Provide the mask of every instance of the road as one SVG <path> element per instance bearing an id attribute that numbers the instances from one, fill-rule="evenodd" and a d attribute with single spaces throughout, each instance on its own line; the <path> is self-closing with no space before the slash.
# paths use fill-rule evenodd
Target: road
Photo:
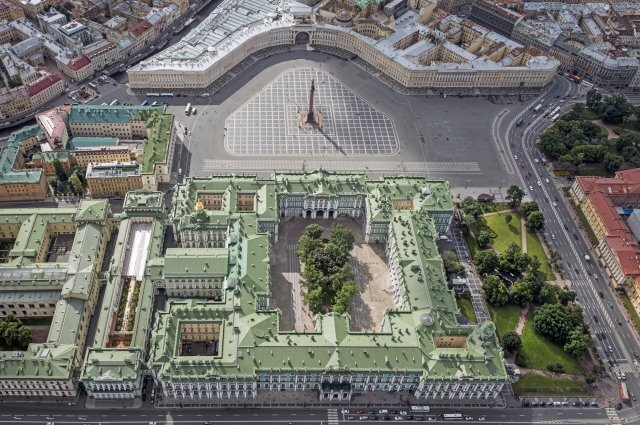
<path id="1" fill-rule="evenodd" d="M 236 409 L 154 409 L 145 405 L 141 409 L 95 410 L 83 410 L 79 407 L 63 405 L 56 409 L 42 407 L 36 412 L 29 406 L 11 406 L 4 405 L 0 417 L 0 423 L 23 424 L 43 424 L 48 421 L 57 424 L 147 424 L 154 421 L 158 424 L 202 424 L 206 422 L 234 424 L 314 424 L 333 425 L 352 421 L 372 423 L 388 415 L 391 419 L 402 417 L 407 420 L 407 415 L 421 415 L 424 421 L 435 423 L 442 423 L 441 414 L 455 412 L 455 410 L 432 409 L 427 413 L 409 413 L 402 415 L 402 409 L 397 409 L 397 413 L 392 413 L 393 408 L 386 408 L 388 414 L 380 414 L 380 408 L 324 408 Z M 473 408 L 460 410 L 464 420 L 456 421 L 447 421 L 447 423 L 477 423 L 482 422 L 488 424 L 530 424 L 543 423 L 566 424 L 609 424 L 609 417 L 603 409 L 589 408 L 561 408 L 536 409 L 528 408 L 506 409 L 487 409 Z M 377 420 L 360 420 L 362 416 L 377 416 Z"/>
<path id="2" fill-rule="evenodd" d="M 640 345 L 635 332 L 626 320 L 626 313 L 597 262 L 592 248 L 581 231 L 572 209 L 555 177 L 542 162 L 536 147 L 536 142 L 540 134 L 552 124 L 550 116 L 545 117 L 543 113 L 533 114 L 531 107 L 542 103 L 546 112 L 560 105 L 563 112 L 567 112 L 573 103 L 585 100 L 578 85 L 558 76 L 548 90 L 536 100 L 530 103 L 530 107 L 520 115 L 514 116 L 506 126 L 506 138 L 511 161 L 515 164 L 517 172 L 529 197 L 537 202 L 545 218 L 545 234 L 551 248 L 561 254 L 564 278 L 568 280 L 571 288 L 577 293 L 577 300 L 584 310 L 585 319 L 590 326 L 594 343 L 602 359 L 611 359 L 614 370 L 624 371 L 627 376 L 627 385 L 631 394 L 640 395 L 640 386 L 636 369 L 633 365 L 634 351 L 640 354 Z M 640 414 L 640 408 L 625 403 L 621 416 Z M 515 122 L 519 116 L 523 116 L 525 124 L 517 128 Z M 614 381 L 601 381 L 600 385 L 616 386 Z M 619 401 L 619 397 L 611 401 L 615 404 Z M 591 260 L 587 261 L 584 255 L 589 255 Z M 567 101 L 560 102 L 565 96 Z"/>

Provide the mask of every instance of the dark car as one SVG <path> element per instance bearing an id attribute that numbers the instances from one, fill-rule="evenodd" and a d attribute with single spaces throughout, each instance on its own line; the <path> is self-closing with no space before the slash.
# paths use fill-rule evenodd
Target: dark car
<path id="1" fill-rule="evenodd" d="M 599 320 L 598 316 L 594 315 L 592 316 L 595 323 L 598 323 L 599 321 Z"/>
<path id="2" fill-rule="evenodd" d="M 616 406 L 616 410 L 622 410 L 623 406 L 622 403 L 619 402 Z"/>
<path id="3" fill-rule="evenodd" d="M 599 291 L 598 294 L 601 298 L 604 298 L 604 295 L 602 291 Z"/>

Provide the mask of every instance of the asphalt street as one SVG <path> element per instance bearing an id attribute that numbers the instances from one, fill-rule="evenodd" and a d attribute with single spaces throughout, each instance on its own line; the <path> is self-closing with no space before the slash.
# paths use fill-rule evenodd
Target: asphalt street
<path id="1" fill-rule="evenodd" d="M 420 415 L 423 422 L 444 423 L 531 424 L 544 423 L 565 424 L 609 424 L 609 417 L 603 409 L 589 408 L 549 409 L 462 409 L 458 410 L 432 409 L 428 413 L 412 412 L 407 410 L 387 408 L 387 413 L 380 413 L 382 408 L 355 407 L 251 409 L 155 409 L 144 406 L 139 409 L 95 410 L 83 410 L 79 407 L 71 406 L 61 406 L 57 408 L 43 407 L 36 412 L 29 406 L 10 406 L 3 405 L 0 417 L 0 423 L 25 424 L 42 424 L 54 421 L 56 425 L 65 424 L 148 424 L 152 421 L 158 424 L 203 424 L 207 422 L 217 423 L 260 424 L 333 424 L 353 422 L 363 422 L 370 423 L 382 421 L 386 415 L 394 422 L 401 417 L 407 422 L 416 422 L 415 418 L 408 420 L 408 415 Z M 461 412 L 462 420 L 444 421 L 441 414 Z M 375 420 L 370 416 L 377 416 Z"/>
<path id="2" fill-rule="evenodd" d="M 509 120 L 506 137 L 510 159 L 529 197 L 537 202 L 545 218 L 545 233 L 551 248 L 559 252 L 562 259 L 564 278 L 568 280 L 571 288 L 577 293 L 578 302 L 584 310 L 585 320 L 589 323 L 594 343 L 603 361 L 611 360 L 614 365 L 611 369 L 626 373 L 626 382 L 631 395 L 640 395 L 640 384 L 637 371 L 633 364 L 634 352 L 640 353 L 640 345 L 636 332 L 627 321 L 626 313 L 597 262 L 596 256 L 581 229 L 569 201 L 565 197 L 559 182 L 541 160 L 536 145 L 539 135 L 552 124 L 550 115 L 545 117 L 543 112 L 534 115 L 530 108 L 543 103 L 545 112 L 560 105 L 563 113 L 569 111 L 573 103 L 583 101 L 584 89 L 558 75 L 547 91 L 529 104 L 529 109 Z M 623 410 L 619 413 L 621 417 L 638 420 L 640 412 L 640 406 L 631 402 L 623 404 Z M 616 378 L 613 372 L 613 380 L 600 381 L 599 385 L 605 385 L 612 394 L 616 394 Z M 521 115 L 526 123 L 519 127 L 514 124 Z M 615 396 L 611 401 L 615 406 L 621 399 Z"/>

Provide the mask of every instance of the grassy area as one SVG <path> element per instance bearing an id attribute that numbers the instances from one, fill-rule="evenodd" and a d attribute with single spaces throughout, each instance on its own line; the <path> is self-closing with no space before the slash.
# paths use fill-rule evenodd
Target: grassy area
<path id="1" fill-rule="evenodd" d="M 504 306 L 499 307 L 488 305 L 489 312 L 492 320 L 496 326 L 497 333 L 499 337 L 510 331 L 515 331 L 519 318 L 521 310 L 519 306 L 509 304 Z"/>
<path id="2" fill-rule="evenodd" d="M 522 340 L 522 347 L 518 354 L 518 363 L 520 366 L 532 369 L 547 370 L 547 364 L 553 362 L 562 364 L 566 373 L 577 375 L 582 375 L 583 371 L 576 359 L 567 354 L 561 347 L 545 337 L 537 333 L 534 328 L 533 319 L 535 308 L 530 308 L 521 338 Z"/>
<path id="3" fill-rule="evenodd" d="M 508 210 L 510 209 L 509 204 L 505 202 L 493 202 L 489 203 L 481 203 L 480 205 L 484 214 L 489 213 L 498 212 Z"/>
<path id="4" fill-rule="evenodd" d="M 618 293 L 618 295 L 621 299 L 625 307 L 629 313 L 634 323 L 637 330 L 640 331 L 640 317 L 633 307 L 633 306 L 629 297 L 626 293 Z"/>
<path id="5" fill-rule="evenodd" d="M 520 378 L 513 386 L 514 391 L 521 396 L 541 396 L 552 395 L 575 396 L 586 396 L 592 394 L 587 385 L 569 378 L 552 377 L 532 375 L 528 375 Z"/>
<path id="6" fill-rule="evenodd" d="M 477 318 L 472 304 L 471 299 L 464 297 L 456 297 L 457 304 L 460 311 L 470 322 L 477 323 Z"/>
<path id="7" fill-rule="evenodd" d="M 546 275 L 548 279 L 553 279 L 553 274 L 551 266 L 538 236 L 535 232 L 527 231 L 527 246 L 528 254 L 533 257 L 537 257 L 541 264 L 540 270 Z"/>
<path id="8" fill-rule="evenodd" d="M 577 207 L 571 199 L 569 192 L 571 188 L 566 187 L 562 190 L 567 198 L 568 198 L 570 206 L 571 205 L 580 221 L 580 223 L 587 233 L 590 243 L 594 246 L 598 245 L 598 240 L 594 232 L 588 222 L 584 214 L 581 209 Z"/>
<path id="9" fill-rule="evenodd" d="M 50 326 L 52 322 L 53 317 L 49 317 L 38 317 L 22 318 L 20 319 L 23 324 L 28 325 L 34 326 L 37 325 L 43 325 Z"/>
<path id="10" fill-rule="evenodd" d="M 521 246 L 521 235 L 520 216 L 517 212 L 509 211 L 483 217 L 486 223 L 497 235 L 497 236 L 493 243 L 495 249 L 499 252 L 504 252 L 510 243 L 515 243 L 519 246 Z M 507 215 L 511 215 L 512 219 L 507 225 L 505 218 Z"/>

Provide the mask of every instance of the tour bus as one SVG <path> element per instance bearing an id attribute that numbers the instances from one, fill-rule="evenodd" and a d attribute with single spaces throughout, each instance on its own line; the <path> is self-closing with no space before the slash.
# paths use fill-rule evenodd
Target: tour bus
<path id="1" fill-rule="evenodd" d="M 190 115 L 191 111 L 191 105 L 192 104 L 188 103 L 185 109 L 185 113 L 187 116 Z"/>
<path id="2" fill-rule="evenodd" d="M 141 106 L 146 106 L 148 103 L 147 99 L 146 101 L 145 99 L 141 104 Z"/>
<path id="3" fill-rule="evenodd" d="M 533 110 L 533 112 L 534 114 L 539 112 L 543 106 L 542 104 L 538 104 Z"/>
<path id="4" fill-rule="evenodd" d="M 160 97 L 160 94 L 158 93 L 147 93 L 147 95 L 145 96 L 150 97 Z"/>
<path id="5" fill-rule="evenodd" d="M 463 419 L 463 415 L 461 413 L 457 412 L 458 413 L 448 413 L 442 414 L 442 419 L 446 421 L 450 421 L 461 420 Z"/>
<path id="6" fill-rule="evenodd" d="M 118 105 L 119 103 L 117 99 L 114 99 L 110 104 L 110 106 Z"/>
<path id="7" fill-rule="evenodd" d="M 556 114 L 552 116 L 551 121 L 551 122 L 555 122 L 560 116 L 559 112 L 558 114 L 557 112 Z"/>
<path id="8" fill-rule="evenodd" d="M 97 87 L 95 83 L 92 82 L 88 84 L 89 87 L 94 90 L 97 90 Z"/>
<path id="9" fill-rule="evenodd" d="M 165 97 L 174 97 L 174 93 L 160 93 L 160 96 Z"/>
<path id="10" fill-rule="evenodd" d="M 414 412 L 423 412 L 428 413 L 430 410 L 429 406 L 413 405 L 411 407 L 411 411 Z"/>

